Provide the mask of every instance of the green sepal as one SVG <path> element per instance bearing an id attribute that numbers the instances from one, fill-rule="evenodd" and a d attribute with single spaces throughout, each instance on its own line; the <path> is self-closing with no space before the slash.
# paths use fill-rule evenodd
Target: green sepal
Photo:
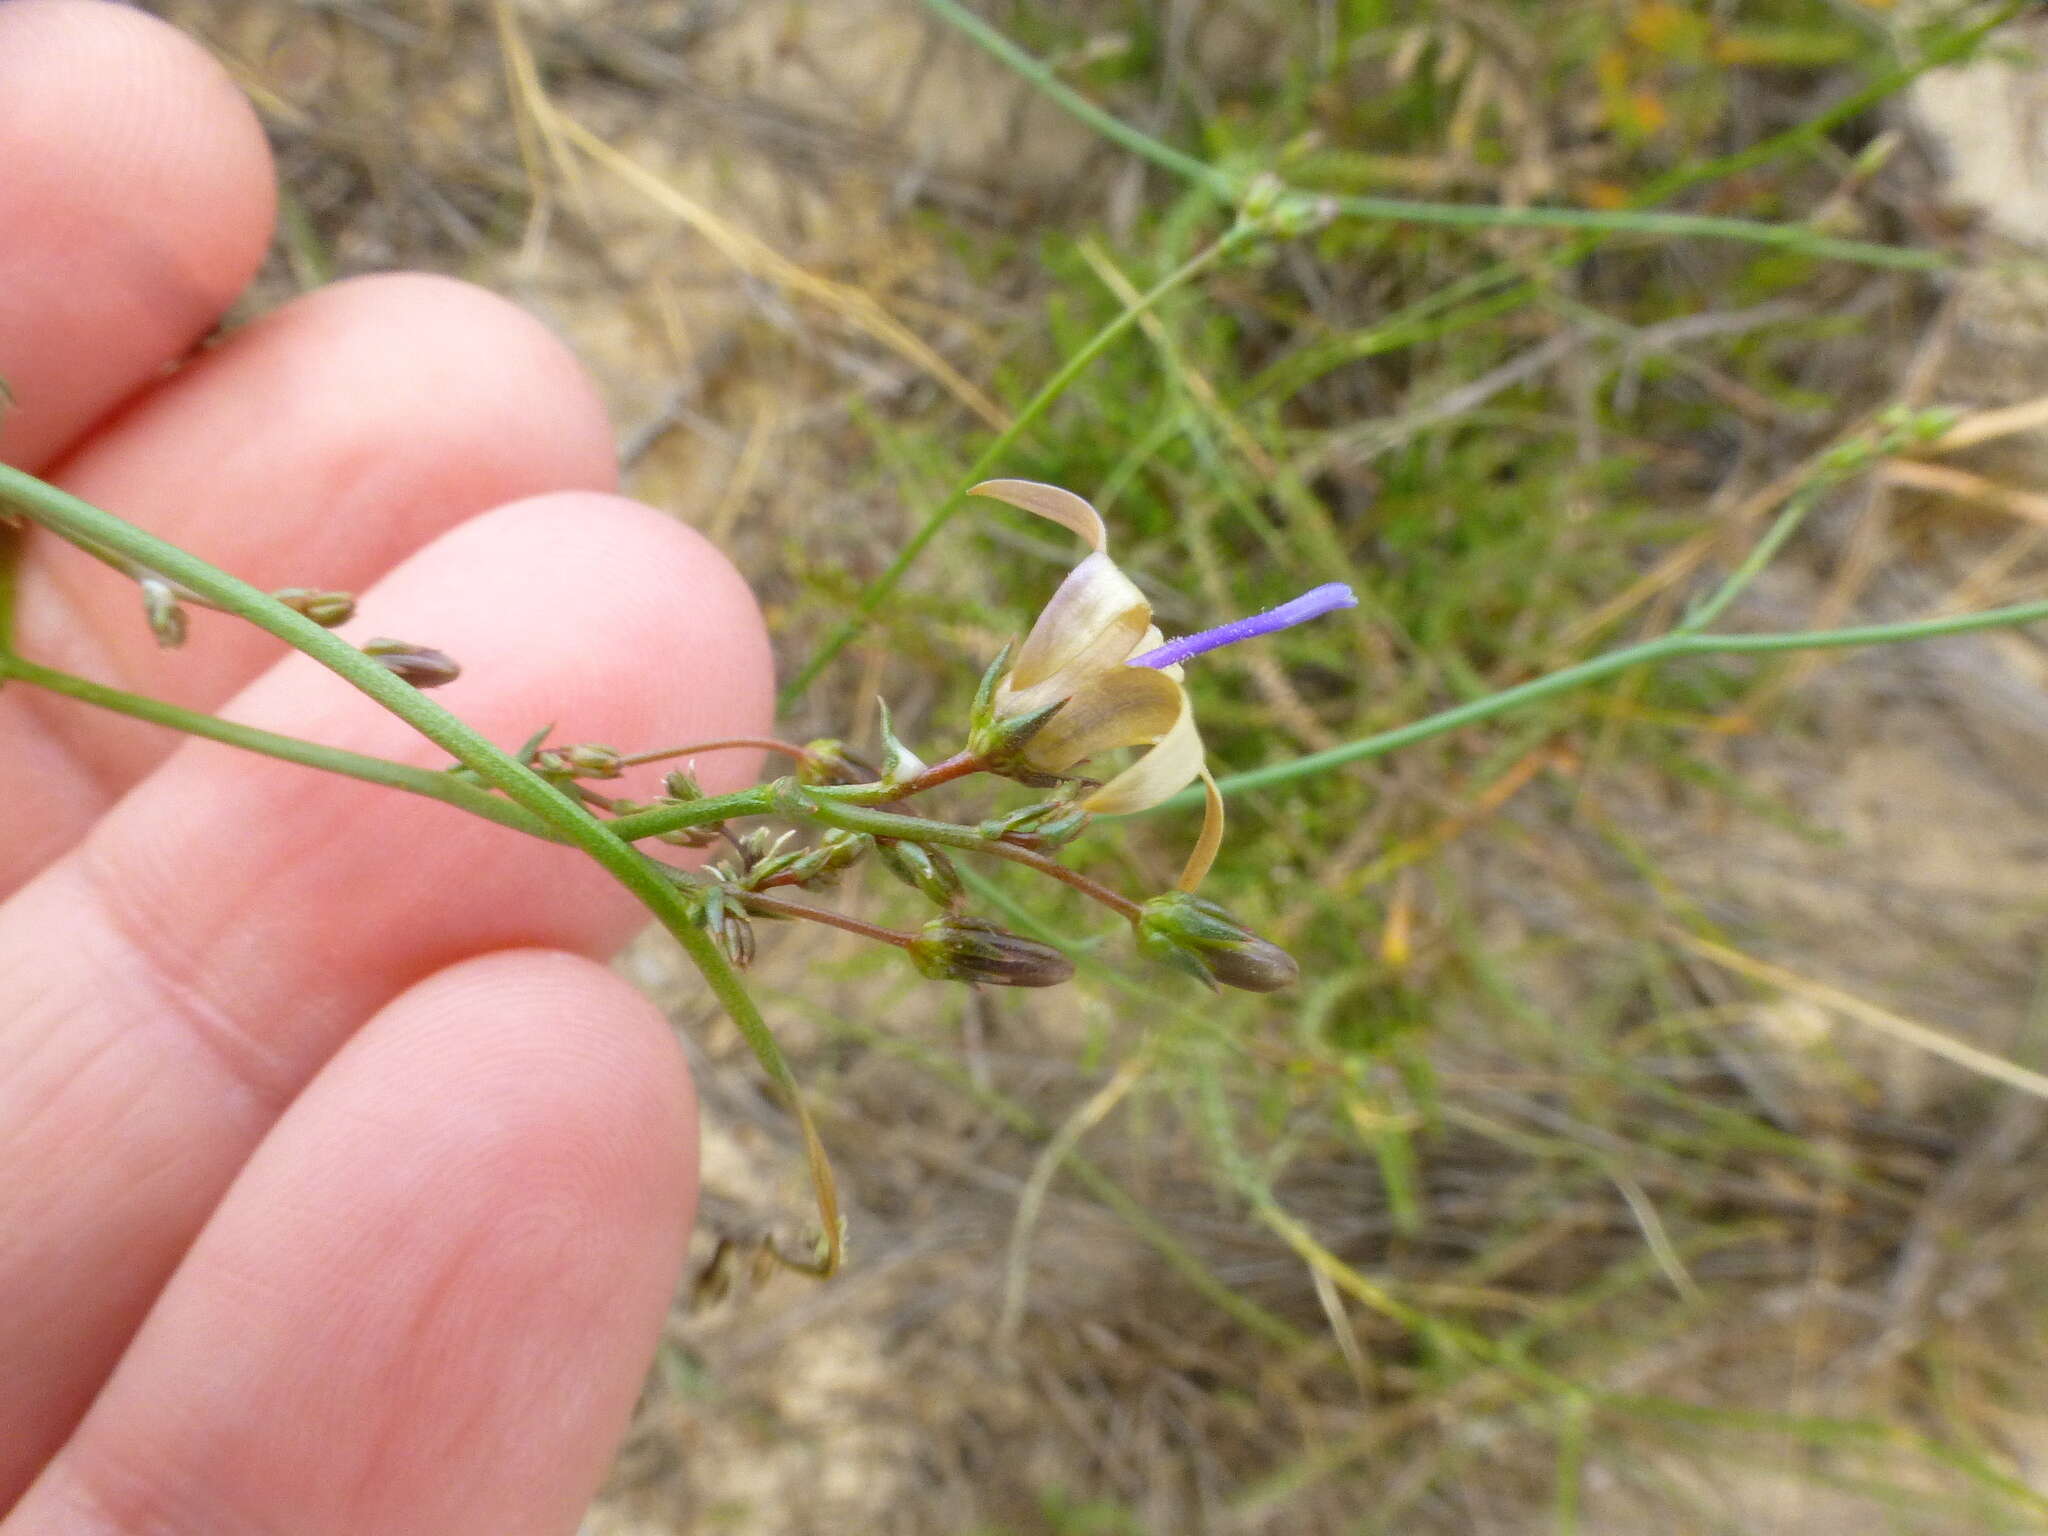
<path id="1" fill-rule="evenodd" d="M 1015 641 L 1006 642 L 983 674 L 970 713 L 970 735 L 978 735 L 992 722 L 993 700 L 1001 680 L 1007 673 Z"/>

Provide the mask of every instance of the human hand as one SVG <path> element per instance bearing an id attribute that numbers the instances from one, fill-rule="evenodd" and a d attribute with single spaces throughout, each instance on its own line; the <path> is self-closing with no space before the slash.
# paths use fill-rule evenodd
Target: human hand
<path id="1" fill-rule="evenodd" d="M 16 685 L 0 690 L 0 1503 L 0 1531 L 539 1533 L 572 1529 L 622 1430 L 675 1281 L 694 1197 L 695 1118 L 681 1061 L 659 1013 L 597 962 L 643 921 L 638 907 L 585 860 L 437 804 L 177 736 Z M 540 325 L 498 299 L 446 280 L 394 275 L 335 285 L 265 317 L 167 378 L 255 270 L 270 235 L 273 169 L 250 111 L 206 55 L 157 21 L 98 0 L 12 0 L 0 5 L 0 368 L 19 404 L 0 424 L 0 454 L 257 582 L 362 592 L 360 632 L 397 634 L 450 651 L 466 673 L 438 697 L 501 743 L 557 721 L 561 738 L 640 743 L 757 732 L 768 718 L 769 659 L 754 603 L 728 564 L 678 523 L 613 495 L 610 434 L 588 381 Z M 355 750 L 436 765 L 439 755 L 330 674 L 225 616 L 197 613 L 186 649 L 156 650 L 130 583 L 48 536 L 29 534 L 15 635 L 23 654 L 141 692 Z M 753 765 L 722 753 L 706 775 L 735 785 Z"/>

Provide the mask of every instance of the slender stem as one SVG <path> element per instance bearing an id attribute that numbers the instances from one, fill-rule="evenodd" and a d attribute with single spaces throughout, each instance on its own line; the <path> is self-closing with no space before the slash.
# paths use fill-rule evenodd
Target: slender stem
<path id="1" fill-rule="evenodd" d="M 1208 186 L 1229 201 L 1242 191 L 1233 178 L 1209 163 L 1179 151 L 1100 108 L 1061 81 L 1052 66 L 1011 41 L 1008 37 L 954 0 L 924 0 L 928 9 L 1029 82 L 1035 90 L 1107 139 L 1195 183 Z"/>
<path id="2" fill-rule="evenodd" d="M 19 566 L 26 530 L 7 521 L 4 511 L 0 511 L 0 656 L 11 656 L 14 652 L 14 627 Z M 4 409 L 4 397 L 0 397 L 0 409 Z"/>
<path id="3" fill-rule="evenodd" d="M 660 806 L 619 817 L 607 824 L 610 832 L 628 842 L 634 842 L 665 833 L 740 818 L 774 814 L 776 810 L 774 785 L 770 783 L 723 795 Z"/>
<path id="4" fill-rule="evenodd" d="M 267 756 L 436 799 L 523 832 L 560 841 L 560 834 L 529 812 L 475 784 L 442 771 L 421 768 L 327 746 L 241 724 L 100 684 L 40 665 L 19 656 L 0 654 L 0 680 L 15 680 L 104 709 Z"/>
<path id="5" fill-rule="evenodd" d="M 1039 852 L 984 835 L 978 829 L 813 797 L 804 809 L 817 820 L 841 829 L 923 844 L 937 844 L 998 858 L 1027 867 L 1065 884 L 1135 922 L 1144 912 L 1138 903 Z"/>
<path id="6" fill-rule="evenodd" d="M 829 826 L 902 841 L 955 847 L 970 851 L 979 851 L 987 847 L 990 840 L 975 828 L 834 801 L 807 792 L 802 811 Z"/>
<path id="7" fill-rule="evenodd" d="M 1024 866 L 1063 883 L 1135 923 L 1143 916 L 1144 910 L 1141 904 L 1040 852 L 1001 840 L 986 840 L 969 851 L 982 853 Z"/>
<path id="8" fill-rule="evenodd" d="M 0 464 L 0 498 L 16 504 L 33 519 L 67 535 L 92 539 L 164 575 L 312 657 L 406 722 L 584 852 L 642 901 L 684 948 L 769 1073 L 788 1096 L 804 1135 L 824 1227 L 824 1252 L 817 1267 L 828 1274 L 841 1260 L 843 1240 L 835 1190 L 817 1133 L 780 1049 L 738 976 L 677 891 L 628 842 L 552 784 L 373 659 L 268 594 L 110 514 L 16 469 Z"/>
<path id="9" fill-rule="evenodd" d="M 1839 482 L 1840 476 L 1827 475 L 1801 489 L 1787 501 L 1767 531 L 1714 592 L 1698 604 L 1675 628 L 1676 633 L 1702 632 L 1719 617 L 1766 567 L 1828 491 Z"/>
<path id="10" fill-rule="evenodd" d="M 895 799 L 908 799 L 940 785 L 984 771 L 988 768 L 988 759 L 984 756 L 962 751 L 928 767 L 913 779 L 898 787 Z"/>
<path id="11" fill-rule="evenodd" d="M 1022 435 L 1064 393 L 1087 367 L 1163 298 L 1260 233 L 1255 225 L 1239 224 L 1181 265 L 1100 329 L 1065 362 L 1001 433 L 991 440 L 954 487 L 903 546 L 889 566 L 863 591 L 852 614 L 830 633 L 782 691 L 778 705 L 785 710 L 792 706 L 847 644 L 857 637 L 885 598 L 960 507 L 969 488 L 980 481 Z"/>
<path id="12" fill-rule="evenodd" d="M 752 748 L 779 753 L 800 761 L 810 756 L 803 747 L 767 737 L 729 737 L 670 748 L 657 749 L 625 756 L 620 759 L 622 765 L 641 765 L 716 750 Z"/>
<path id="13" fill-rule="evenodd" d="M 1845 648 L 1926 640 L 2048 620 L 2048 599 L 1934 619 L 1858 626 L 1822 631 L 1745 634 L 1672 633 L 1637 645 L 1616 650 L 1414 722 L 1315 753 L 1219 780 L 1218 788 L 1227 795 L 1288 782 L 1355 761 L 1378 756 L 1637 666 L 1674 657 Z M 1164 803 L 1163 809 L 1199 805 L 1199 791 L 1186 791 Z"/>
<path id="14" fill-rule="evenodd" d="M 1455 227 L 1519 227 L 1725 239 L 1793 249 L 1813 256 L 1909 270 L 1945 270 L 1955 263 L 1942 253 L 1825 237 L 1800 224 L 1776 224 L 1733 218 L 1626 209 L 1610 210 L 1441 203 L 1368 196 L 1346 196 L 1332 199 L 1339 212 L 1360 218 Z M 1099 133 L 1144 158 L 1232 201 L 1242 195 L 1246 182 L 1168 145 L 1101 109 L 1061 82 L 1051 68 L 954 0 L 923 0 L 926 8 L 1019 74 L 1045 97 Z"/>
<path id="15" fill-rule="evenodd" d="M 915 942 L 915 936 L 870 923 L 830 910 L 785 900 L 754 891 L 736 892 L 743 908 L 767 917 L 809 920 L 901 948 L 907 948 Z"/>

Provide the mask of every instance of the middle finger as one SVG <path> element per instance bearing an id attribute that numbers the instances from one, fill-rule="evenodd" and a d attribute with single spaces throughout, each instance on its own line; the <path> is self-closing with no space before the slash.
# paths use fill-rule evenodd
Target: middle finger
<path id="1" fill-rule="evenodd" d="M 54 476 L 66 488 L 262 586 L 363 587 L 433 536 L 492 505 L 544 491 L 611 487 L 615 463 L 602 406 L 575 360 L 535 319 L 483 290 L 438 277 L 394 275 L 348 281 L 310 295 L 257 322 L 138 402 L 84 444 Z M 226 616 L 195 612 L 187 646 L 163 652 L 144 625 L 135 584 L 50 535 L 34 536 L 24 557 L 17 627 L 20 650 L 43 663 L 194 708 L 213 710 L 281 651 L 273 637 Z M 0 834 L 0 896 L 75 842 L 96 815 L 178 744 L 164 729 L 59 703 L 18 685 L 0 692 L 0 805 L 18 808 Z"/>

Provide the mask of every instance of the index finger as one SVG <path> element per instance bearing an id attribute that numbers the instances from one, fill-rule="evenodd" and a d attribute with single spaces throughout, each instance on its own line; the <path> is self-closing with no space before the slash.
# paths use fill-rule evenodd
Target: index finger
<path id="1" fill-rule="evenodd" d="M 0 417 L 0 460 L 36 471 L 53 462 L 94 423 L 201 340 L 252 277 L 268 244 L 276 194 L 267 144 L 252 111 L 225 72 L 195 43 L 137 10 L 96 0 L 9 0 L 0 6 L 0 232 L 0 373 L 15 401 Z"/>

